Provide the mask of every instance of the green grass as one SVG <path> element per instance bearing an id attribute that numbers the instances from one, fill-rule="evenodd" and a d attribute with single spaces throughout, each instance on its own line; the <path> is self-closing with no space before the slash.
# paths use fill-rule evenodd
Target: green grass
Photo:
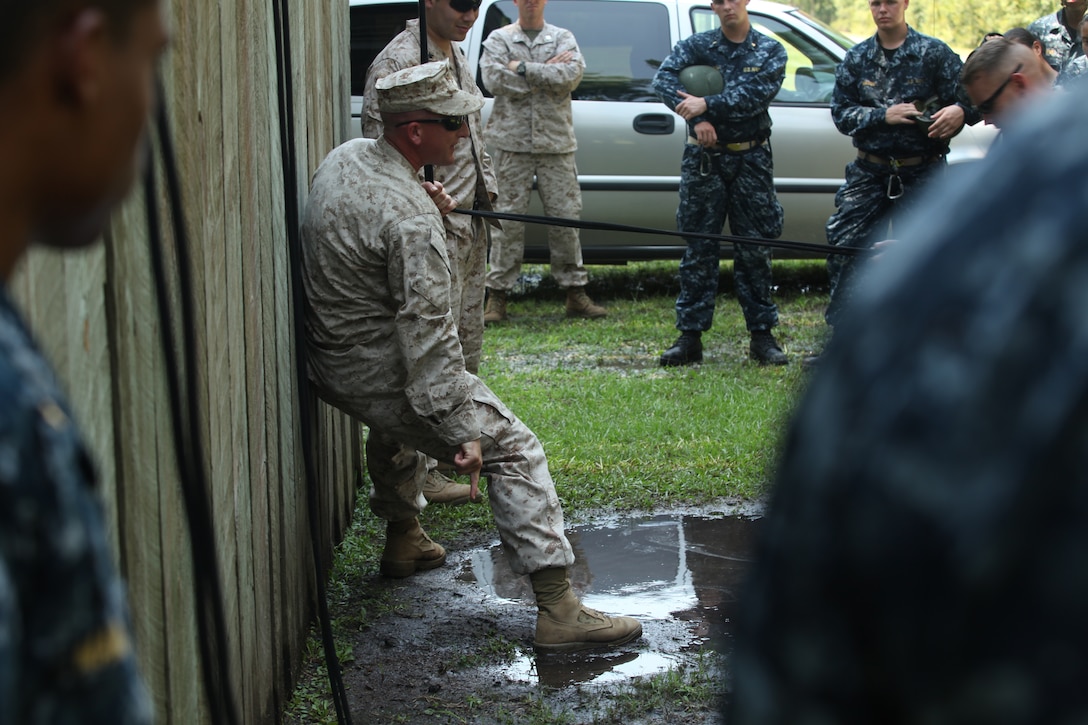
<path id="1" fill-rule="evenodd" d="M 821 315 L 828 299 L 823 261 L 774 262 L 781 325 L 775 332 L 792 360 L 786 367 L 760 367 L 747 359 L 748 336 L 732 290 L 731 265 L 723 262 L 719 298 L 713 329 L 704 336 L 704 364 L 687 368 L 660 369 L 657 356 L 675 339 L 673 304 L 678 290 L 676 262 L 639 263 L 623 267 L 591 267 L 589 293 L 610 310 L 604 320 L 568 320 L 563 316 L 562 293 L 546 275 L 536 284 L 525 285 L 510 296 L 510 321 L 486 329 L 481 376 L 542 440 L 568 520 L 602 511 L 652 510 L 669 506 L 709 504 L 729 498 L 755 498 L 766 492 L 785 425 L 806 381 L 800 357 L 820 350 L 827 330 Z M 397 607 L 386 589 L 376 589 L 366 583 L 377 573 L 385 525 L 369 513 L 363 489 L 353 523 L 335 556 L 328 591 L 337 642 L 350 641 L 373 620 Z M 587 690 L 586 698 L 598 697 L 599 722 L 682 722 L 689 713 L 707 712 L 717 706 L 721 680 L 701 657 L 698 664 L 635 680 L 605 698 Z M 295 722 L 335 723 L 319 645 L 312 638 L 305 672 L 286 714 Z M 424 526 L 439 542 L 494 531 L 487 506 L 428 507 Z M 574 719 L 540 692 L 536 697 L 486 711 L 490 696 L 462 707 L 500 722 L 563 723 Z M 514 658 L 520 645 L 488 632 L 476 653 L 442 665 L 453 671 Z M 539 275 L 547 268 L 526 266 L 527 276 Z M 435 711 L 435 718 L 458 721 L 451 713 Z"/>

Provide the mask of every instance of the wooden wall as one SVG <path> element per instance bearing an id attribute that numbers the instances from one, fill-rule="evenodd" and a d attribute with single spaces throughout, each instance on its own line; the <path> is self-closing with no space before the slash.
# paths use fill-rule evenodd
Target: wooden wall
<path id="1" fill-rule="evenodd" d="M 312 613 L 312 564 L 300 442 L 284 179 L 280 140 L 272 0 L 174 0 L 167 4 L 172 22 L 172 49 L 164 60 L 163 75 L 182 181 L 185 216 L 193 252 L 200 414 L 211 493 L 235 688 L 245 723 L 274 723 L 292 691 Z M 102 245 L 78 253 L 31 252 L 13 281 L 13 290 L 62 378 L 97 458 L 113 543 L 129 589 L 141 665 L 155 696 L 158 724 L 190 725 L 207 721 L 200 671 L 189 543 L 174 454 L 141 190 L 116 215 Z M 299 201 L 303 205 L 311 173 L 327 152 L 348 135 L 348 6 L 345 0 L 289 1 Z M 321 471 L 324 546 L 327 554 L 348 523 L 362 466 L 359 427 L 323 405 L 310 412 L 317 424 L 317 458 Z"/>

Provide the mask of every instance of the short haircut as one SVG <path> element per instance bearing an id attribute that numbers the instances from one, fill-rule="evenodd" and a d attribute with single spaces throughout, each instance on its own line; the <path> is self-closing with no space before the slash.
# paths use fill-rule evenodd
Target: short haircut
<path id="1" fill-rule="evenodd" d="M 1033 47 L 1035 43 L 1042 43 L 1035 34 L 1023 27 L 1016 27 L 1004 32 L 1003 37 L 1010 41 L 1023 45 L 1029 48 Z"/>
<path id="2" fill-rule="evenodd" d="M 963 66 L 960 78 L 962 84 L 967 85 L 971 83 L 980 75 L 994 73 L 1006 74 L 1011 73 L 1017 62 L 1013 49 L 1014 43 L 1003 37 L 989 40 L 974 50 L 968 57 Z"/>
<path id="3" fill-rule="evenodd" d="M 89 7 L 99 8 L 110 20 L 112 27 L 120 38 L 127 31 L 132 14 L 139 8 L 153 4 L 157 0 L 0 0 L 0 79 L 6 79 L 19 65 L 50 24 L 62 19 L 67 15 Z"/>

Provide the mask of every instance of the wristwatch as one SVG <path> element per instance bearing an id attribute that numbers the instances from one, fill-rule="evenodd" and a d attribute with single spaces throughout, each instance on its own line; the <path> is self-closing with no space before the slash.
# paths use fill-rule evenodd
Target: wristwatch
<path id="1" fill-rule="evenodd" d="M 516 71 L 518 75 L 525 76 L 526 72 L 526 65 L 525 61 L 520 61 L 517 66 Z"/>

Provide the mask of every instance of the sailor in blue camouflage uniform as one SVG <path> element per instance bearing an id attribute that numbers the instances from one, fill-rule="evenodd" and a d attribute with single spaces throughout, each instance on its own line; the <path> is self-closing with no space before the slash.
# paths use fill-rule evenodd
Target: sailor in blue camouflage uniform
<path id="1" fill-rule="evenodd" d="M 748 0 L 717 0 L 710 5 L 719 18 L 722 27 L 693 35 L 677 44 L 656 73 L 652 84 L 660 99 L 689 123 L 689 138 L 683 154 L 677 223 L 680 232 L 721 234 L 727 216 L 733 235 L 776 239 L 782 231 L 783 213 L 774 190 L 769 105 L 782 85 L 788 55 L 780 43 L 752 29 L 747 12 Z M 702 361 L 701 334 L 712 326 L 719 274 L 720 242 L 702 237 L 685 235 L 687 246 L 680 268 L 681 291 L 676 302 L 676 326 L 682 335 L 659 359 L 664 366 L 686 365 Z M 761 364 L 786 364 L 788 360 L 770 331 L 778 324 L 777 308 L 772 298 L 771 253 L 767 246 L 736 244 L 734 260 L 735 290 L 751 335 L 750 356 Z M 712 66 L 720 72 L 724 86 L 723 91 L 703 97 L 685 92 L 679 74 L 691 66 Z"/>
<path id="2" fill-rule="evenodd" d="M 0 186 L 7 191 L 0 215 L 0 723 L 16 725 L 145 725 L 153 720 L 152 702 L 138 669 L 124 588 L 113 561 L 89 454 L 53 372 L 14 307 L 6 285 L 30 243 L 65 249 L 94 243 L 138 173 L 142 136 L 149 115 L 156 65 L 168 38 L 161 0 L 36 0 L 32 3 L 7 3 L 0 30 L 0 107 L 5 108 L 0 124 Z"/>
<path id="3" fill-rule="evenodd" d="M 830 245 L 868 248 L 875 239 L 874 235 L 891 237 L 886 226 L 879 226 L 891 210 L 905 203 L 946 164 L 949 139 L 967 123 L 975 124 L 979 119 L 958 83 L 963 62 L 943 41 L 920 34 L 908 26 L 904 16 L 910 0 L 871 0 L 869 4 L 878 32 L 850 50 L 838 68 L 831 106 L 832 117 L 839 131 L 852 137 L 859 156 L 845 167 L 845 182 L 835 196 L 836 211 L 827 223 L 827 238 Z M 829 255 L 830 301 L 824 318 L 832 328 L 849 297 L 851 280 L 863 256 Z"/>
<path id="4" fill-rule="evenodd" d="M 1060 72 L 1064 70 L 1069 61 L 1077 57 L 1083 57 L 1085 52 L 1081 42 L 1081 24 L 1088 8 L 1088 0 L 1062 0 L 1062 7 L 1057 11 L 1037 19 L 1028 26 L 1028 30 L 1038 37 L 1044 48 L 1044 58 L 1054 70 Z"/>
<path id="5" fill-rule="evenodd" d="M 896 222 L 906 243 L 892 245 L 861 283 L 794 419 L 736 619 L 731 725 L 921 723 L 1008 725 L 1088 722 L 1088 316 L 1088 227 L 1088 145 L 1083 142 L 1088 93 L 1043 96 L 1004 130 L 1003 139 L 978 165 L 928 191 L 912 216 Z"/>

